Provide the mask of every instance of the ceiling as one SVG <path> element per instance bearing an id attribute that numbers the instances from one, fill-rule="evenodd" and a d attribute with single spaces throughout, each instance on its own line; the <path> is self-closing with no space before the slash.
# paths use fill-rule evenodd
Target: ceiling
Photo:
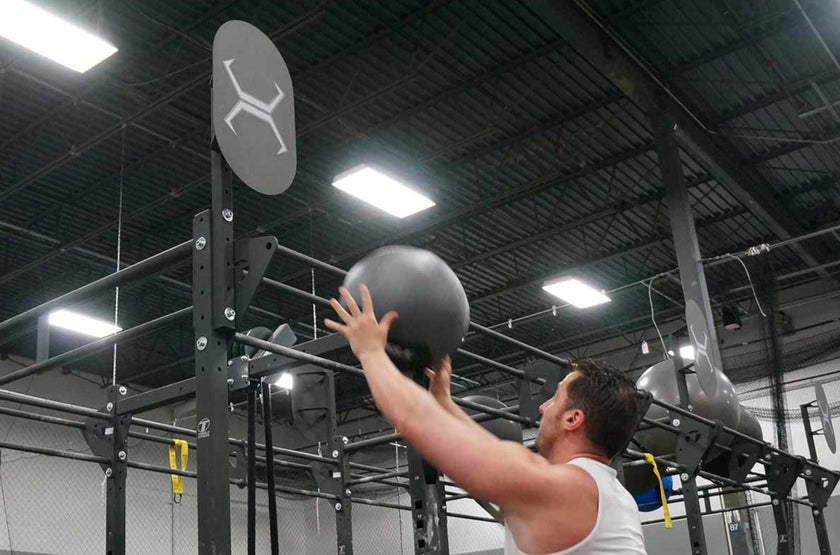
<path id="1" fill-rule="evenodd" d="M 345 268 L 383 243 L 407 243 L 434 250 L 455 269 L 469 296 L 473 320 L 553 352 L 575 357 L 600 340 L 650 328 L 648 289 L 638 282 L 675 267 L 676 261 L 650 125 L 643 109 L 568 40 L 565 27 L 545 17 L 527 0 L 364 0 L 333 2 L 105 0 L 38 0 L 41 5 L 96 30 L 119 48 L 118 54 L 85 74 L 75 74 L 0 39 L 0 317 L 5 318 L 115 270 L 117 252 L 128 265 L 190 238 L 192 215 L 209 206 L 209 88 L 211 44 L 216 27 L 231 18 L 253 22 L 273 39 L 287 62 L 295 85 L 298 173 L 289 191 L 277 197 L 264 197 L 237 183 L 234 201 L 236 236 L 276 234 L 281 244 Z M 579 0 L 708 131 L 704 139 L 726 155 L 768 201 L 760 208 L 744 202 L 739 186 L 713 164 L 683 149 L 681 155 L 703 256 L 717 255 L 837 224 L 840 217 L 839 109 L 825 104 L 840 99 L 840 66 L 830 53 L 840 51 L 837 2 L 800 2 L 816 25 L 812 30 L 794 0 L 731 1 L 725 0 Z M 192 375 L 193 338 L 189 320 L 119 348 L 119 380 L 155 387 Z M 333 190 L 331 177 L 361 162 L 376 162 L 400 174 L 435 200 L 436 207 L 399 221 Z M 120 291 L 119 321 L 126 328 L 190 304 L 190 267 L 183 266 Z M 828 235 L 769 253 L 782 288 L 831 277 L 833 268 L 808 269 L 838 260 L 838 242 Z M 573 271 L 612 293 L 610 304 L 585 311 L 553 307 L 540 285 L 551 276 Z M 259 291 L 248 325 L 289 321 L 302 340 L 313 335 L 311 304 L 275 291 Z M 339 283 L 336 277 L 277 256 L 267 276 L 330 297 Z M 752 311 L 744 274 L 724 264 L 705 271 L 715 303 L 741 301 L 742 311 Z M 656 280 L 652 304 L 662 322 L 682 317 L 680 283 L 667 277 Z M 470 335 L 466 348 L 517 366 L 528 358 L 503 344 Z M 0 338 L 1 350 L 32 355 L 35 335 L 30 333 Z M 501 377 L 490 369 L 456 359 L 459 373 L 485 384 Z M 340 391 L 340 409 L 355 406 L 364 394 L 363 384 L 348 378 Z M 110 353 L 80 361 L 77 368 L 110 376 Z M 84 311 L 112 319 L 113 294 L 86 303 Z M 55 333 L 54 351 L 80 344 L 77 338 Z"/>

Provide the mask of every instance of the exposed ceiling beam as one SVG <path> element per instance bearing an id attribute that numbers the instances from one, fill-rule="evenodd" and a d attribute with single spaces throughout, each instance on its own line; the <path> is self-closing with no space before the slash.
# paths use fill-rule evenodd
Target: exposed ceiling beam
<path id="1" fill-rule="evenodd" d="M 530 4 L 535 13 L 567 40 L 579 53 L 644 110 L 660 109 L 673 119 L 678 139 L 682 147 L 709 172 L 717 177 L 719 182 L 780 239 L 787 239 L 802 233 L 803 229 L 772 196 L 772 188 L 758 171 L 745 165 L 743 160 L 739 159 L 732 144 L 720 137 L 713 137 L 693 117 L 686 108 L 667 93 L 666 89 L 621 48 L 623 39 L 598 18 L 583 0 L 575 0 L 568 2 L 555 2 L 548 0 L 536 0 Z M 795 248 L 798 255 L 810 266 L 819 266 L 819 252 L 799 243 Z M 831 279 L 827 271 L 822 273 L 824 278 Z"/>
<path id="2" fill-rule="evenodd" d="M 733 108 L 714 117 L 709 121 L 709 125 L 717 127 L 730 121 L 783 101 L 791 99 L 797 95 L 813 90 L 814 83 L 821 87 L 834 83 L 840 76 L 836 68 L 832 67 L 831 69 L 814 74 L 792 83 L 781 85 L 778 89 Z"/>
<path id="3" fill-rule="evenodd" d="M 575 215 L 572 221 L 557 226 L 551 227 L 513 242 L 505 244 L 490 250 L 475 254 L 465 259 L 460 259 L 450 265 L 455 270 L 499 255 L 572 230 L 578 227 L 603 219 L 630 211 L 650 203 L 664 199 L 663 191 L 657 191 L 643 196 L 618 202 L 608 208 L 581 215 Z M 695 187 L 713 180 L 710 176 L 705 175 L 687 181 L 687 187 Z"/>
<path id="4" fill-rule="evenodd" d="M 731 54 L 751 47 L 763 40 L 778 35 L 796 25 L 804 23 L 797 8 L 793 7 L 788 7 L 776 11 L 763 17 L 764 26 L 753 32 L 746 31 L 743 35 L 720 46 L 688 60 L 670 67 L 665 68 L 662 73 L 663 77 L 670 79 Z"/>
<path id="5" fill-rule="evenodd" d="M 393 233 L 386 237 L 351 250 L 330 260 L 334 264 L 352 260 L 386 243 L 405 242 L 416 237 L 465 220 L 490 210 L 533 195 L 648 153 L 653 150 L 653 142 L 649 141 L 617 152 L 589 163 L 581 169 L 559 171 L 483 199 L 474 203 L 454 209 L 442 215 L 398 233 Z M 287 281 L 305 275 L 299 272 L 281 277 L 280 281 Z"/>
<path id="6" fill-rule="evenodd" d="M 834 127 L 826 129 L 815 135 L 802 137 L 798 140 L 785 143 L 781 141 L 774 144 L 780 144 L 782 145 L 750 157 L 749 164 L 759 164 L 796 152 L 805 148 L 821 146 L 819 144 L 830 144 L 834 142 L 840 141 L 840 126 L 834 126 Z"/>
<path id="7" fill-rule="evenodd" d="M 666 232 L 648 236 L 634 243 L 606 253 L 599 254 L 595 256 L 558 269 L 550 273 L 527 277 L 494 290 L 469 299 L 471 305 L 494 299 L 502 295 L 523 289 L 538 286 L 558 275 L 581 270 L 593 265 L 605 263 L 630 254 L 655 246 L 672 241 L 671 232 Z M 696 219 L 695 227 L 699 229 L 707 227 L 737 216 L 744 215 L 748 211 L 742 207 L 708 218 Z"/>

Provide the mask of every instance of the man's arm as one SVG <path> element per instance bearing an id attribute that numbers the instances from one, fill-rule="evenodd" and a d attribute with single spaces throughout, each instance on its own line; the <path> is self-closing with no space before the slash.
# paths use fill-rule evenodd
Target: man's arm
<path id="1" fill-rule="evenodd" d="M 543 497 L 547 489 L 547 462 L 520 444 L 500 440 L 470 419 L 454 415 L 437 402 L 430 394 L 400 372 L 383 351 L 366 353 L 361 360 L 374 400 L 382 413 L 411 444 L 432 464 L 466 490 L 478 498 L 511 508 L 533 503 Z"/>
<path id="2" fill-rule="evenodd" d="M 395 313 L 386 314 L 380 323 L 376 322 L 369 293 L 363 286 L 362 293 L 364 311 L 360 310 L 346 290 L 341 291 L 350 311 L 345 311 L 334 299 L 331 304 L 345 324 L 327 321 L 327 327 L 345 335 L 362 365 L 374 399 L 381 412 L 397 429 L 427 460 L 473 495 L 515 511 L 535 509 L 547 502 L 556 503 L 565 488 L 553 482 L 563 481 L 564 472 L 560 470 L 548 473 L 549 463 L 520 444 L 500 440 L 473 422 L 455 415 L 443 407 L 425 390 L 401 373 L 393 364 L 384 349 L 390 324 L 397 318 Z M 476 428 L 481 429 L 483 433 L 476 433 Z"/>

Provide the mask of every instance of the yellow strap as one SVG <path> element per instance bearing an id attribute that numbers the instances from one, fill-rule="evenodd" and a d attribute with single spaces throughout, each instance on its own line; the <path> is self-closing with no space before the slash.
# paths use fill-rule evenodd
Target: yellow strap
<path id="1" fill-rule="evenodd" d="M 173 444 L 169 446 L 169 457 L 170 469 L 175 470 L 179 470 L 176 455 L 176 448 L 180 448 L 181 470 L 186 470 L 188 459 L 188 455 L 189 451 L 187 442 L 183 440 L 173 440 Z M 173 496 L 179 501 L 183 491 L 184 480 L 183 476 L 171 474 Z"/>
<path id="2" fill-rule="evenodd" d="M 672 528 L 672 523 L 668 507 L 668 504 L 663 485 L 662 480 L 657 464 L 653 455 L 649 453 L 644 453 L 644 461 L 653 467 L 653 471 L 658 481 L 660 494 L 664 516 L 665 527 L 669 529 Z"/>

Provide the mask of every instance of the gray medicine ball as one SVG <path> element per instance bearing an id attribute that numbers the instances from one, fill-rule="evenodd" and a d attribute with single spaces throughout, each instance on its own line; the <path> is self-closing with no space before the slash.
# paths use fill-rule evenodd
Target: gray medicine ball
<path id="1" fill-rule="evenodd" d="M 377 319 L 392 310 L 400 315 L 390 330 L 388 353 L 400 370 L 416 372 L 440 360 L 457 349 L 466 333 L 469 321 L 469 305 L 462 285 L 453 271 L 441 258 L 429 251 L 407 246 L 391 246 L 378 249 L 355 264 L 346 275 L 344 284 L 357 302 L 361 302 L 359 285 L 364 284 L 370 289 Z"/>

